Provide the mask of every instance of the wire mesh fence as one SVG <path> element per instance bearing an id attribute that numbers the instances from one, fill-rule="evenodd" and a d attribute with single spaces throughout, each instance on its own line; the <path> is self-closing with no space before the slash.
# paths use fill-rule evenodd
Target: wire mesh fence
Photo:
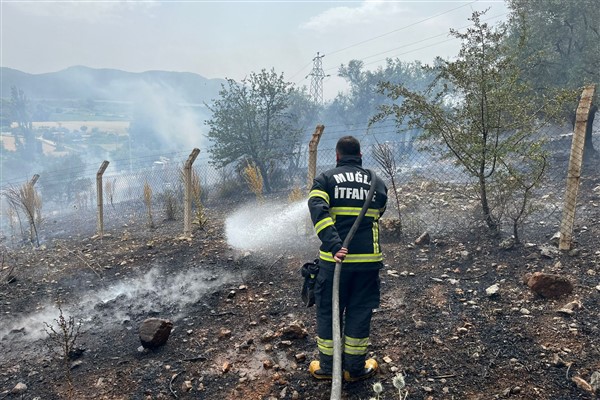
<path id="1" fill-rule="evenodd" d="M 471 230 L 483 224 L 480 186 L 476 177 L 468 173 L 451 158 L 444 157 L 443 147 L 419 141 L 417 135 L 412 133 L 393 140 L 378 141 L 376 136 L 357 136 L 362 142 L 363 166 L 372 170 L 387 183 L 389 191 L 388 211 L 383 219 L 401 220 L 403 233 L 412 236 L 427 231 L 440 234 Z M 152 228 L 167 227 L 175 233 L 183 231 L 184 184 L 183 167 L 190 151 L 181 151 L 161 160 L 131 160 L 121 172 L 110 164 L 102 176 L 103 221 L 106 232 L 122 233 L 126 231 L 147 232 Z M 44 239 L 96 235 L 98 207 L 96 174 L 100 164 L 81 170 L 65 170 L 41 176 L 35 186 L 42 200 L 38 206 L 38 233 Z M 541 184 L 529 193 L 531 203 L 523 227 L 539 235 L 542 229 L 545 235 L 558 231 L 562 214 L 572 135 L 571 129 L 554 127 L 542 133 L 548 157 L 544 178 Z M 209 212 L 254 198 L 244 178 L 243 165 L 215 168 L 210 162 L 210 155 L 202 152 L 192 166 L 202 191 L 197 195 Z M 300 150 L 270 165 L 267 175 L 273 191 L 265 196 L 281 199 L 291 191 L 300 189 L 307 194 L 308 146 L 302 146 Z M 6 196 L 1 196 L 0 222 L 1 234 L 8 242 L 19 243 L 29 234 L 27 219 L 8 204 Z M 328 138 L 326 129 L 318 149 L 317 174 L 336 165 L 335 142 L 339 136 Z M 500 229 L 510 235 L 512 220 L 506 201 L 500 192 L 490 187 L 490 206 L 499 218 Z M 597 189 L 585 184 L 586 180 L 594 181 L 597 177 L 597 169 L 583 167 L 581 197 L 593 195 Z M 377 159 L 382 148 L 387 149 L 389 156 L 386 164 Z M 594 148 L 600 147 L 597 131 L 592 135 Z M 18 188 L 27 181 L 9 185 Z M 195 211 L 201 205 L 195 202 L 192 206 Z M 5 195 L 8 186 L 1 188 Z"/>

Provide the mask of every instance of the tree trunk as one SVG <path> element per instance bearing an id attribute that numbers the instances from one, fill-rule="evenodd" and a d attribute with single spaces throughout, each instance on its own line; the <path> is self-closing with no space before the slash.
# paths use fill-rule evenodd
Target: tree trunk
<path id="1" fill-rule="evenodd" d="M 267 193 L 271 193 L 272 188 L 271 190 L 270 178 L 267 170 L 263 162 L 257 162 L 257 165 L 259 169 L 262 176 L 263 182 L 264 191 Z"/>
<path id="2" fill-rule="evenodd" d="M 498 224 L 494 220 L 491 214 L 489 205 L 487 197 L 487 188 L 485 178 L 482 176 L 479 177 L 480 195 L 482 209 L 484 216 L 485 221 L 488 227 L 493 233 L 497 233 L 498 228 Z"/>

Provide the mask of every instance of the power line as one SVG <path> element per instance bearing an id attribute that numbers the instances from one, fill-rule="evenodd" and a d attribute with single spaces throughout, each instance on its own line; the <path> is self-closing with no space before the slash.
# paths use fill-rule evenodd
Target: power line
<path id="1" fill-rule="evenodd" d="M 369 42 L 380 38 L 403 30 L 417 25 L 427 21 L 438 17 L 456 10 L 470 5 L 478 1 L 478 0 L 473 1 L 465 4 L 424 19 L 391 31 L 362 41 L 334 51 L 327 53 L 328 55 L 332 55 L 346 50 Z"/>
<path id="2" fill-rule="evenodd" d="M 355 59 L 361 61 L 397 50 L 412 46 L 419 43 L 425 42 L 432 39 L 443 36 L 447 36 L 447 33 L 443 33 L 441 34 L 435 35 L 421 40 L 405 44 L 401 46 L 388 50 L 358 59 Z M 431 44 L 414 49 L 401 53 L 392 55 L 396 57 L 414 52 L 448 42 L 455 40 L 457 38 L 450 38 L 445 40 L 436 42 Z M 507 13 L 502 13 L 486 19 L 483 21 L 488 21 L 494 19 L 507 15 Z M 369 65 L 383 61 L 391 57 L 385 57 L 387 58 L 380 59 L 363 64 L 365 65 Z M 456 29 L 459 30 L 464 29 L 473 26 L 473 24 L 469 24 Z M 324 70 L 329 71 L 339 67 L 331 67 Z"/>

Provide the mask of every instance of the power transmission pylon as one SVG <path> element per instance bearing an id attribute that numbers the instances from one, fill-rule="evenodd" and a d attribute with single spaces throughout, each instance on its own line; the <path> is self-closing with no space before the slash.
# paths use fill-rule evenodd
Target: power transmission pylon
<path id="1" fill-rule="evenodd" d="M 310 94 L 312 100 L 317 104 L 322 105 L 323 103 L 323 79 L 330 75 L 325 75 L 322 66 L 322 59 L 325 55 L 319 55 L 319 52 L 317 52 L 317 56 L 313 60 L 313 68 L 310 74 L 308 74 L 306 78 L 310 75 L 312 77 L 311 81 L 311 85 Z"/>

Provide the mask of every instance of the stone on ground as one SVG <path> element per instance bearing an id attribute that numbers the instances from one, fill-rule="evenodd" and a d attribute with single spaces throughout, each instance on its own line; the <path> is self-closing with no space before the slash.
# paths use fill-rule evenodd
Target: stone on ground
<path id="1" fill-rule="evenodd" d="M 533 292 L 545 298 L 556 299 L 569 294 L 573 291 L 573 283 L 567 278 L 563 276 L 554 274 L 549 274 L 540 272 L 536 272 L 531 275 L 527 281 L 527 284 Z"/>
<path id="2" fill-rule="evenodd" d="M 159 347 L 166 343 L 173 327 L 173 323 L 168 320 L 156 318 L 150 318 L 143 321 L 140 327 L 139 336 L 143 347 L 151 349 Z"/>

